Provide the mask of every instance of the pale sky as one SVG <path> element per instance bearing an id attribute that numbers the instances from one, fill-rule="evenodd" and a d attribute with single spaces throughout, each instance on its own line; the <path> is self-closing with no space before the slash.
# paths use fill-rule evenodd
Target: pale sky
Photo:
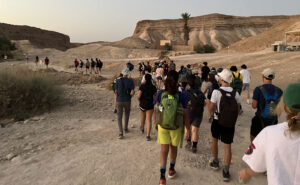
<path id="1" fill-rule="evenodd" d="M 193 16 L 197 16 L 214 13 L 220 13 L 229 15 L 244 16 L 269 15 L 289 15 L 300 14 L 300 0 L 184 0 L 114 0 L 0 0 L 0 22 L 5 23 L 21 25 L 27 25 L 49 30 L 60 32 L 70 36 L 72 42 L 114 41 L 120 40 L 133 34 L 136 24 L 139 20 L 152 19 L 150 20 L 163 19 L 171 19 L 180 18 L 181 13 L 188 12 Z"/>

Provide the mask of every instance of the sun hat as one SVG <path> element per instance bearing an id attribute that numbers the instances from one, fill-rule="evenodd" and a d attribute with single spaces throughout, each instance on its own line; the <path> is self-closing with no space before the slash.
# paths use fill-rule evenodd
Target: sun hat
<path id="1" fill-rule="evenodd" d="M 237 67 L 235 66 L 231 66 L 230 69 L 230 71 L 232 71 L 236 72 L 237 71 Z"/>
<path id="2" fill-rule="evenodd" d="M 130 74 L 130 70 L 128 68 L 124 68 L 121 73 L 124 75 L 129 75 Z"/>
<path id="3" fill-rule="evenodd" d="M 268 68 L 266 69 L 262 72 L 262 74 L 266 79 L 271 80 L 275 78 L 275 72 L 272 70 L 274 69 Z"/>
<path id="4" fill-rule="evenodd" d="M 247 65 L 244 64 L 240 67 L 243 69 L 247 69 Z"/>
<path id="5" fill-rule="evenodd" d="M 218 68 L 217 71 L 219 73 L 221 73 L 223 70 L 223 68 Z"/>
<path id="6" fill-rule="evenodd" d="M 289 84 L 283 93 L 283 100 L 285 105 L 292 110 L 298 112 L 300 112 L 300 82 L 296 82 L 296 83 Z"/>
<path id="7" fill-rule="evenodd" d="M 232 72 L 227 69 L 225 69 L 220 73 L 218 73 L 218 76 L 224 81 L 228 83 L 231 83 L 232 81 Z"/>

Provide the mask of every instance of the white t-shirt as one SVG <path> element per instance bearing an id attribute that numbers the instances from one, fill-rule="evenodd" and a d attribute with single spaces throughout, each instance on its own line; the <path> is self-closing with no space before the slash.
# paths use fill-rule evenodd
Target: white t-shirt
<path id="1" fill-rule="evenodd" d="M 249 166 L 253 171 L 260 173 L 267 171 L 268 185 L 300 185 L 300 135 L 293 135 L 287 130 L 289 125 L 285 122 L 280 124 L 272 126 L 269 126 L 262 130 L 254 140 L 253 143 L 244 156 L 243 159 Z"/>
<path id="2" fill-rule="evenodd" d="M 217 111 L 218 113 L 220 110 L 220 102 L 222 95 L 220 91 L 218 90 L 214 90 L 212 94 L 211 99 L 210 101 L 216 105 Z M 233 90 L 233 88 L 231 87 L 219 87 L 225 91 L 230 92 L 234 91 Z M 238 104 L 240 104 L 240 96 L 238 92 L 236 92 L 236 94 L 235 98 Z M 218 117 L 215 112 L 214 115 L 214 119 L 218 120 Z"/>
<path id="3" fill-rule="evenodd" d="M 157 81 L 156 77 L 152 74 L 148 73 L 152 76 L 152 84 L 155 85 L 156 85 L 156 81 Z M 142 77 L 141 84 L 145 84 L 146 83 L 145 76 L 145 75 Z"/>
<path id="4" fill-rule="evenodd" d="M 243 83 L 247 83 L 250 84 L 251 79 L 251 75 L 249 71 L 245 69 L 243 69 L 239 72 L 242 74 L 243 78 Z"/>

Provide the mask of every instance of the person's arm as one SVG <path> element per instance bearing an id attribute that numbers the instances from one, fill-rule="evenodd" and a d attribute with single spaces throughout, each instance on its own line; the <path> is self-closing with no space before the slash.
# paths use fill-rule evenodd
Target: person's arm
<path id="1" fill-rule="evenodd" d="M 250 168 L 245 168 L 247 169 L 242 169 L 239 173 L 239 179 L 240 183 L 246 183 L 248 181 L 253 177 L 261 175 L 263 173 L 258 173 L 254 171 Z"/>
<path id="2" fill-rule="evenodd" d="M 138 101 L 139 100 L 140 100 L 142 93 L 142 91 L 140 89 L 137 94 Z"/>
<path id="3" fill-rule="evenodd" d="M 257 109 L 258 103 L 257 101 L 253 99 L 252 102 L 252 107 L 253 109 Z"/>
<path id="4" fill-rule="evenodd" d="M 209 105 L 209 117 L 213 116 L 213 115 L 215 111 L 215 105 L 217 104 L 210 102 Z"/>
<path id="5" fill-rule="evenodd" d="M 185 127 L 186 129 L 184 130 L 188 131 L 186 133 L 186 138 L 190 138 L 191 136 L 191 126 L 189 117 L 188 113 L 188 109 L 185 108 L 183 111 L 184 121 Z"/>

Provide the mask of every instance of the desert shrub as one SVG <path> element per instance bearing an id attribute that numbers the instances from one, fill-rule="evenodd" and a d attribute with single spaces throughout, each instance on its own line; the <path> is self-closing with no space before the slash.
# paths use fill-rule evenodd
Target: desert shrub
<path id="1" fill-rule="evenodd" d="M 217 50 L 212 46 L 207 44 L 202 46 L 201 44 L 196 44 L 194 47 L 194 51 L 198 53 L 213 53 Z"/>
<path id="2" fill-rule="evenodd" d="M 4 50 L 5 52 L 5 50 L 9 51 L 12 50 L 16 50 L 15 44 L 13 43 L 11 43 L 11 41 L 5 38 L 0 38 L 0 50 Z"/>
<path id="3" fill-rule="evenodd" d="M 24 120 L 32 115 L 42 113 L 46 111 L 49 111 L 53 108 L 58 105 L 63 91 L 60 86 L 55 85 L 54 81 L 44 74 L 27 70 L 15 69 L 17 70 L 0 70 L 0 118 L 9 117 L 13 118 L 16 120 Z"/>

